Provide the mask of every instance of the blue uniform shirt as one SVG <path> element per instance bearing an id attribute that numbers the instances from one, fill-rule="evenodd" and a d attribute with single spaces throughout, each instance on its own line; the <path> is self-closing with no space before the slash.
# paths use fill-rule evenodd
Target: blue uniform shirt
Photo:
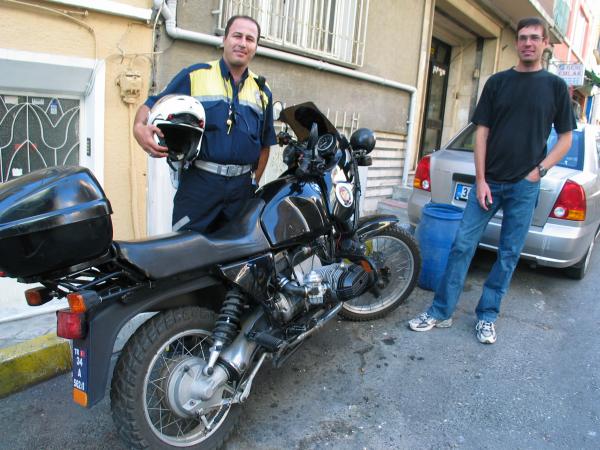
<path id="1" fill-rule="evenodd" d="M 213 62 L 197 64 L 184 69 L 175 76 L 163 92 L 146 100 L 145 105 L 150 108 L 162 97 L 169 94 L 191 95 L 201 102 L 205 110 L 206 117 L 205 132 L 203 139 L 200 159 L 222 164 L 257 164 L 261 148 L 273 145 L 276 141 L 273 125 L 272 106 L 272 94 L 266 82 L 261 92 L 257 76 L 247 69 L 237 86 L 233 83 L 233 79 L 223 59 Z M 231 126 L 226 123 L 229 117 L 233 118 Z"/>

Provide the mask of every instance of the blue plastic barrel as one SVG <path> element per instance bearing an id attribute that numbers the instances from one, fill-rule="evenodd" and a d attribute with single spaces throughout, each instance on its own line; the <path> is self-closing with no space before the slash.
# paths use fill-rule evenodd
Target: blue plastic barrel
<path id="1" fill-rule="evenodd" d="M 422 267 L 418 282 L 421 288 L 435 291 L 445 270 L 450 250 L 458 229 L 463 213 L 462 209 L 453 205 L 436 203 L 429 203 L 424 206 L 420 223 L 416 231 L 416 237 L 420 248 L 422 259 Z"/>

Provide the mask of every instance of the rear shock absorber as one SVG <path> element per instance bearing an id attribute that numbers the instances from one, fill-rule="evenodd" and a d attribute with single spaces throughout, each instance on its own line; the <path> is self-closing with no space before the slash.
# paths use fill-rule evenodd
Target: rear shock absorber
<path id="1" fill-rule="evenodd" d="M 210 350 L 211 351 L 208 363 L 203 370 L 204 375 L 209 376 L 213 374 L 215 364 L 222 350 L 234 340 L 240 327 L 241 317 L 245 300 L 245 295 L 236 289 L 234 289 L 228 292 L 222 306 L 212 334 L 214 339 L 214 343 Z"/>

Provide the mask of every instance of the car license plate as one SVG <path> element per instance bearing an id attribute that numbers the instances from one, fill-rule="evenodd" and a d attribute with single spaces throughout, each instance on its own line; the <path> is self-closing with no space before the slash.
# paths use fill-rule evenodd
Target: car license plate
<path id="1" fill-rule="evenodd" d="M 455 191 L 454 198 L 455 200 L 466 201 L 467 201 L 469 193 L 472 187 L 472 185 L 468 185 L 459 183 L 457 183 Z"/>
<path id="2" fill-rule="evenodd" d="M 74 388 L 86 393 L 88 392 L 88 359 L 89 357 L 87 349 L 77 347 L 75 343 L 73 343 L 73 364 L 72 368 L 73 378 L 73 386 Z"/>

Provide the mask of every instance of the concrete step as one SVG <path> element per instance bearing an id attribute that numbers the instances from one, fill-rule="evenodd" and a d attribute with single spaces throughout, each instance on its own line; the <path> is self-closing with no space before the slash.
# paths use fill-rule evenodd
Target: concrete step
<path id="1" fill-rule="evenodd" d="M 412 186 L 395 185 L 393 188 L 392 198 L 393 200 L 397 200 L 403 202 L 407 202 L 412 192 Z"/>
<path id="2" fill-rule="evenodd" d="M 391 199 L 385 199 L 378 202 L 377 207 L 376 214 L 390 214 L 394 215 L 399 218 L 401 224 L 405 224 L 409 223 L 407 212 L 407 203 L 402 201 Z"/>

